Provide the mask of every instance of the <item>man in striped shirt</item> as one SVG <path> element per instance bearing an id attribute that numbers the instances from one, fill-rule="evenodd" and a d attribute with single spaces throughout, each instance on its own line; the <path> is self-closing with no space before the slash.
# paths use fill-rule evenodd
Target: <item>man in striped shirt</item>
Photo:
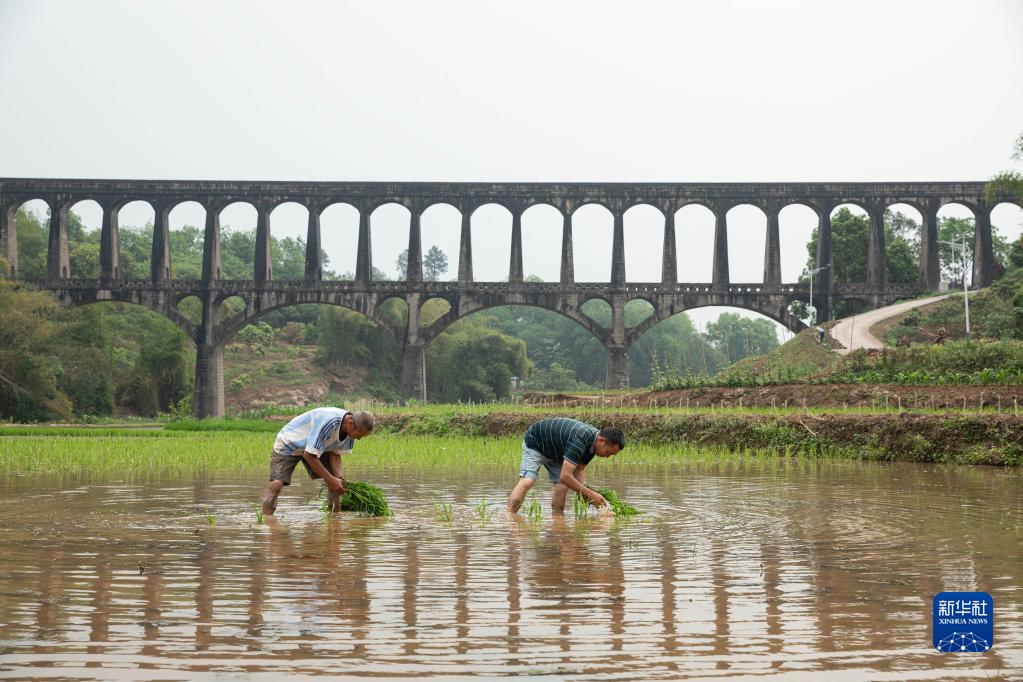
<path id="1" fill-rule="evenodd" d="M 517 513 L 529 491 L 536 482 L 541 465 L 547 470 L 549 480 L 554 486 L 552 498 L 552 511 L 558 515 L 564 512 L 566 497 L 569 490 L 579 493 L 595 506 L 601 507 L 607 504 L 602 496 L 585 485 L 585 468 L 594 457 L 612 457 L 625 447 L 625 436 L 618 427 L 605 427 L 600 429 L 577 420 L 568 418 L 550 418 L 537 421 L 527 429 L 522 445 L 522 460 L 518 483 L 510 494 L 508 508 L 510 513 Z"/>
<path id="2" fill-rule="evenodd" d="M 292 474 L 299 461 L 303 464 L 311 478 L 323 480 L 328 489 L 328 500 L 331 510 L 335 511 L 339 508 L 340 496 L 344 494 L 344 482 L 340 456 L 351 452 L 355 441 L 371 433 L 375 422 L 373 415 L 365 411 L 350 413 L 340 408 L 324 407 L 308 411 L 294 418 L 281 429 L 275 441 L 270 460 L 270 480 L 261 506 L 265 514 L 273 514 L 276 508 L 277 498 L 282 488 L 290 484 Z"/>

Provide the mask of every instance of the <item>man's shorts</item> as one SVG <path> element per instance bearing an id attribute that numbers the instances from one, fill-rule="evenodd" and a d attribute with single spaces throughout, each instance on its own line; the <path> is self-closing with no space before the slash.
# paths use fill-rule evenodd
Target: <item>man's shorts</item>
<path id="1" fill-rule="evenodd" d="M 529 478 L 533 480 L 537 480 L 540 467 L 543 466 L 547 471 L 550 482 L 553 484 L 559 483 L 561 471 L 562 463 L 554 460 L 548 459 L 539 451 L 529 448 L 523 440 L 522 447 L 522 460 L 519 475 L 520 478 Z"/>
<path id="2" fill-rule="evenodd" d="M 297 464 L 301 462 L 308 473 L 311 479 L 319 479 L 320 475 L 316 474 L 302 456 L 281 454 L 276 452 L 272 452 L 270 460 L 270 476 L 269 481 L 278 480 L 283 482 L 285 486 L 290 485 L 292 474 Z M 329 453 L 324 452 L 320 455 L 319 460 L 329 472 L 331 471 Z"/>

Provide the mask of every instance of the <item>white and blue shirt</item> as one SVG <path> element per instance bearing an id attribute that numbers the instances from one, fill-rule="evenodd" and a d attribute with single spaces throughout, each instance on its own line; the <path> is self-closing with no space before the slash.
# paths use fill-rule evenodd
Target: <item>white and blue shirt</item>
<path id="1" fill-rule="evenodd" d="M 294 418 L 283 427 L 278 434 L 273 449 L 275 453 L 283 455 L 300 455 L 303 450 L 317 456 L 327 452 L 338 451 L 344 453 L 353 450 L 354 440 L 349 436 L 341 438 L 341 427 L 343 418 L 348 412 L 340 408 L 324 407 L 308 411 Z"/>

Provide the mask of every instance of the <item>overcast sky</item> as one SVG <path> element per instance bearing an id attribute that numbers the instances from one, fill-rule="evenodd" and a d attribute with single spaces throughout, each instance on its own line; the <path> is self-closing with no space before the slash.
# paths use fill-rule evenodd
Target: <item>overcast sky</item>
<path id="1" fill-rule="evenodd" d="M 497 2 L 60 2 L 0 0 L 0 176 L 172 179 L 490 181 L 770 181 L 983 180 L 1008 167 L 1013 140 L 1023 129 L 1023 1 L 905 1 Z M 760 281 L 762 274 L 764 216 L 746 206 L 730 215 L 732 281 Z M 576 216 L 577 280 L 609 279 L 610 218 L 594 208 Z M 641 208 L 627 220 L 628 275 L 631 280 L 659 280 L 662 218 Z M 477 278 L 495 280 L 507 275 L 508 216 L 486 208 L 474 221 Z M 524 221 L 525 270 L 556 281 L 560 235 L 555 218 L 539 210 Z M 680 216 L 680 280 L 710 279 L 711 219 L 695 210 Z M 813 218 L 795 206 L 782 216 L 784 277 L 793 281 L 802 266 Z M 408 234 L 402 211 L 385 209 L 374 220 L 374 260 L 390 272 Z M 325 244 L 337 270 L 354 269 L 354 260 L 339 248 L 354 229 L 352 213 L 336 206 L 324 220 Z M 437 208 L 424 219 L 424 245 L 439 244 L 456 272 L 457 214 Z M 276 235 L 304 234 L 305 212 L 286 205 L 272 219 Z M 993 221 L 1008 237 L 1020 234 L 1020 211 L 1002 207 Z M 223 221 L 237 230 L 252 227 L 251 208 L 229 207 Z M 201 221 L 203 212 L 182 206 L 171 224 Z M 121 223 L 146 222 L 151 211 L 131 206 Z M 79 213 L 98 225 L 98 213 L 83 205 Z"/>

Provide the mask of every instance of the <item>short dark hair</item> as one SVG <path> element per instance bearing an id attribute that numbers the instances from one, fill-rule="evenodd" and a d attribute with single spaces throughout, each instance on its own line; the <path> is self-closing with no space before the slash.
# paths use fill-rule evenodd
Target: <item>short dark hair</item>
<path id="1" fill-rule="evenodd" d="M 626 443 L 624 434 L 620 428 L 612 426 L 607 426 L 602 428 L 598 431 L 598 435 L 602 436 L 607 443 L 619 446 L 619 450 L 625 449 Z"/>

